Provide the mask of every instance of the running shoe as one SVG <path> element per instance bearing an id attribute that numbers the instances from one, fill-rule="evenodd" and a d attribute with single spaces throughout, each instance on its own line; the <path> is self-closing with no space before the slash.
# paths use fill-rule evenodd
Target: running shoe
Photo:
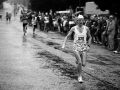
<path id="1" fill-rule="evenodd" d="M 83 83 L 82 76 L 80 76 L 79 75 L 78 80 L 79 83 Z"/>

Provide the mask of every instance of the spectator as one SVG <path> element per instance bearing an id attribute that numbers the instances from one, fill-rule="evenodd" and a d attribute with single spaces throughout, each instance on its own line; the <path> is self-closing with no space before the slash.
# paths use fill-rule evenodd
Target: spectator
<path id="1" fill-rule="evenodd" d="M 107 18 L 104 17 L 103 19 L 102 32 L 103 30 L 101 37 L 101 39 L 103 46 L 107 46 L 107 36 L 108 38 L 107 31 Z"/>
<path id="2" fill-rule="evenodd" d="M 117 34 L 117 43 L 118 41 L 117 49 L 114 51 L 112 52 L 116 53 L 120 53 L 120 19 L 117 24 L 118 25 Z"/>
<path id="3" fill-rule="evenodd" d="M 60 15 L 58 15 L 58 20 L 57 18 L 58 26 L 58 31 L 61 32 L 62 26 L 62 21 Z"/>
<path id="4" fill-rule="evenodd" d="M 112 15 L 111 17 L 110 15 L 109 19 L 108 28 L 108 49 L 110 50 L 114 50 L 114 41 L 115 29 L 115 22 Z"/>
<path id="5" fill-rule="evenodd" d="M 63 32 L 66 33 L 68 32 L 69 28 L 69 24 L 68 17 L 66 16 L 62 17 L 64 18 L 63 25 Z"/>
<path id="6" fill-rule="evenodd" d="M 51 12 L 49 15 L 49 26 L 50 30 L 53 30 L 53 16 Z"/>
<path id="7" fill-rule="evenodd" d="M 44 24 L 45 24 L 44 29 L 44 31 L 48 32 L 50 28 L 49 27 L 49 17 L 48 13 L 46 13 L 44 19 L 45 19 Z"/>

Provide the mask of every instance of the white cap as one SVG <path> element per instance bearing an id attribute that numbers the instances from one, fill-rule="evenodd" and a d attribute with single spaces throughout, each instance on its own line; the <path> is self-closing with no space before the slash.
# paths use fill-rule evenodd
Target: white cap
<path id="1" fill-rule="evenodd" d="M 84 19 L 83 15 L 78 15 L 78 19 Z"/>
<path id="2" fill-rule="evenodd" d="M 113 18 L 113 15 L 110 15 L 109 18 Z"/>

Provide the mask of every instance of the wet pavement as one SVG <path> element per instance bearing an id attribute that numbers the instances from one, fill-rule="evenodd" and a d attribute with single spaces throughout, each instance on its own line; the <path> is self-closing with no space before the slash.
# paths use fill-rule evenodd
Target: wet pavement
<path id="1" fill-rule="evenodd" d="M 54 32 L 45 33 L 38 30 L 36 32 L 37 34 L 33 36 L 32 33 L 32 27 L 28 27 L 27 35 L 23 37 L 22 27 L 22 23 L 19 22 L 19 14 L 14 21 L 13 19 L 11 24 L 6 24 L 5 20 L 1 21 L 0 22 L 0 90 L 120 90 L 120 55 L 117 55 L 97 45 L 92 45 L 90 50 L 88 53 L 87 67 L 83 69 L 83 78 L 85 82 L 81 84 L 77 82 L 77 77 L 75 60 L 74 55 L 72 52 L 71 48 L 72 44 L 70 39 L 68 42 L 65 50 L 60 49 L 63 42 L 64 36 L 58 33 Z M 12 7 L 11 9 L 9 8 L 12 12 Z M 8 8 L 9 4 L 7 7 Z M 7 10 L 9 9 L 4 9 Z"/>
<path id="2" fill-rule="evenodd" d="M 64 75 L 60 75 L 61 72 L 60 72 L 56 66 L 56 62 L 51 60 L 48 60 L 44 55 L 39 53 L 45 52 L 42 48 L 31 43 L 27 40 L 27 37 L 22 35 L 24 33 L 20 33 L 15 30 L 11 25 L 6 25 L 6 23 L 4 22 L 0 22 L 0 59 L 0 90 L 69 90 L 74 90 L 75 86 L 74 88 L 73 83 L 77 81 L 73 80 L 72 80 L 68 77 Z"/>
<path id="3" fill-rule="evenodd" d="M 19 32 L 19 29 L 14 28 L 17 26 L 13 26 L 10 24 L 6 24 L 6 22 L 4 21 L 0 21 L 0 90 L 75 90 L 76 87 L 74 85 L 76 82 L 76 80 L 72 80 L 72 79 L 64 75 L 60 75 L 62 70 L 59 71 L 59 69 L 56 64 L 57 63 L 54 59 L 53 61 L 49 59 L 43 54 L 41 53 L 45 52 L 47 52 L 40 47 L 32 43 L 28 40 L 28 36 L 23 36 L 23 33 Z"/>

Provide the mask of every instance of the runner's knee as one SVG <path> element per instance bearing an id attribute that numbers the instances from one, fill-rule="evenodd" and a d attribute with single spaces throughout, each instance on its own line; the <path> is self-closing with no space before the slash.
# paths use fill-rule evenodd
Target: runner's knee
<path id="1" fill-rule="evenodd" d="M 79 64 L 80 62 L 81 64 L 81 58 L 79 52 L 75 51 L 74 53 L 76 58 Z"/>

